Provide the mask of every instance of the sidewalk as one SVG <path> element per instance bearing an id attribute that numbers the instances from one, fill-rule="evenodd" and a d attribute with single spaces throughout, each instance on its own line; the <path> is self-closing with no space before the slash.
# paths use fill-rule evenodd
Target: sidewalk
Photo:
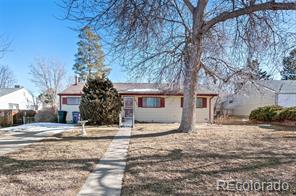
<path id="1" fill-rule="evenodd" d="M 131 128 L 120 128 L 117 134 L 110 145 L 102 158 L 96 166 L 94 170 L 87 179 L 85 183 L 82 188 L 78 194 L 79 196 L 85 195 L 92 196 L 105 195 L 120 196 L 121 192 L 122 182 L 124 174 L 126 164 L 126 160 L 131 132 Z"/>

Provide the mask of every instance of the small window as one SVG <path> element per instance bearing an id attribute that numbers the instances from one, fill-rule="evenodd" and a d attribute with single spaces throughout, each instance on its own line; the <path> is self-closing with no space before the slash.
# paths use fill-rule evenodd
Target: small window
<path id="1" fill-rule="evenodd" d="M 206 108 L 207 106 L 207 98 L 203 98 L 197 97 L 196 100 L 196 108 Z"/>
<path id="2" fill-rule="evenodd" d="M 80 98 L 78 97 L 67 97 L 67 104 L 70 105 L 79 105 L 80 103 Z"/>
<path id="3" fill-rule="evenodd" d="M 196 108 L 207 108 L 207 98 L 205 98 L 197 97 L 196 100 Z M 185 98 L 181 97 L 181 102 L 180 106 L 183 107 L 183 103 L 184 99 Z"/>
<path id="4" fill-rule="evenodd" d="M 160 98 L 156 97 L 143 97 L 143 107 L 152 108 L 159 108 L 160 106 Z"/>

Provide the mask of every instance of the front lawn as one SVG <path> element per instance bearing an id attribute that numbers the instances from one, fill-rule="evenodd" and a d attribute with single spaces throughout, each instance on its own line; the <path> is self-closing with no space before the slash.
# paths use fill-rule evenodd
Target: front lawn
<path id="1" fill-rule="evenodd" d="M 0 180 L 1 184 L 0 189 L 0 195 L 76 195 L 84 183 L 94 166 L 105 152 L 114 135 L 117 133 L 117 129 L 111 130 L 100 130 L 92 129 L 87 131 L 88 137 L 77 136 L 81 133 L 77 130 L 56 135 L 56 138 L 48 139 L 41 141 L 25 147 L 17 152 L 7 154 L 4 156 L 0 156 Z"/>
<path id="2" fill-rule="evenodd" d="M 0 130 L 0 139 L 9 139 L 14 137 L 12 136 L 10 136 L 12 135 L 6 132 L 4 132 Z"/>
<path id="3" fill-rule="evenodd" d="M 251 180 L 270 181 L 275 181 L 279 180 L 288 182 L 292 188 L 287 192 L 273 192 L 268 194 L 274 195 L 279 194 L 287 195 L 296 192 L 296 129 L 292 128 L 276 127 L 272 129 L 259 128 L 258 126 L 226 125 L 199 125 L 198 130 L 189 134 L 176 132 L 177 124 L 137 124 L 135 129 L 132 133 L 131 142 L 129 148 L 129 155 L 124 180 L 122 195 L 229 195 L 229 193 L 239 195 L 243 194 L 252 195 L 256 194 L 260 195 L 263 192 L 237 192 L 217 191 L 217 180 L 226 180 L 247 181 Z"/>

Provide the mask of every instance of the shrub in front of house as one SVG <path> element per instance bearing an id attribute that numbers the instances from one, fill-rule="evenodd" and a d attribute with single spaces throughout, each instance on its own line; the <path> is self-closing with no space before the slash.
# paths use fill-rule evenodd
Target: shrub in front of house
<path id="1" fill-rule="evenodd" d="M 270 121 L 277 120 L 279 117 L 280 112 L 283 110 L 283 107 L 279 106 L 263 106 L 265 107 L 260 107 L 256 109 L 251 112 L 249 118 L 250 120 L 261 121 Z"/>
<path id="2" fill-rule="evenodd" d="M 57 113 L 54 109 L 48 108 L 41 110 L 37 112 L 34 118 L 35 118 L 35 122 L 57 122 Z"/>
<path id="3" fill-rule="evenodd" d="M 278 120 L 281 121 L 287 120 L 292 121 L 296 121 L 296 107 L 289 107 L 291 108 L 286 108 L 282 110 L 281 111 L 278 115 Z"/>
<path id="4" fill-rule="evenodd" d="M 286 121 L 296 121 L 296 107 L 282 108 L 284 107 L 278 106 L 266 106 L 264 107 L 260 107 L 252 111 L 249 117 L 251 119 L 249 120 L 260 121 L 281 121 L 279 122 Z"/>
<path id="5" fill-rule="evenodd" d="M 118 123 L 119 118 L 119 114 L 121 110 L 122 104 L 121 98 L 117 91 L 113 86 L 112 82 L 107 78 L 103 75 L 104 76 L 99 76 L 88 79 L 86 84 L 83 90 L 83 94 L 81 100 L 79 109 L 80 109 L 81 120 L 89 120 L 88 124 L 97 125 L 106 125 L 111 124 Z"/>

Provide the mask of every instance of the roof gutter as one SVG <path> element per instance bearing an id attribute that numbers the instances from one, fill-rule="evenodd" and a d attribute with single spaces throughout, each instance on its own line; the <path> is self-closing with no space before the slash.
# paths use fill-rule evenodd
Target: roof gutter
<path id="1" fill-rule="evenodd" d="M 212 99 L 216 96 L 211 96 L 209 100 L 209 123 L 212 123 Z"/>
<path id="2" fill-rule="evenodd" d="M 120 95 L 136 96 L 141 96 L 145 95 L 149 96 L 150 95 L 155 96 L 159 95 L 160 96 L 183 96 L 183 93 L 133 93 L 119 92 Z M 218 96 L 218 94 L 214 93 L 197 93 L 196 96 Z"/>

